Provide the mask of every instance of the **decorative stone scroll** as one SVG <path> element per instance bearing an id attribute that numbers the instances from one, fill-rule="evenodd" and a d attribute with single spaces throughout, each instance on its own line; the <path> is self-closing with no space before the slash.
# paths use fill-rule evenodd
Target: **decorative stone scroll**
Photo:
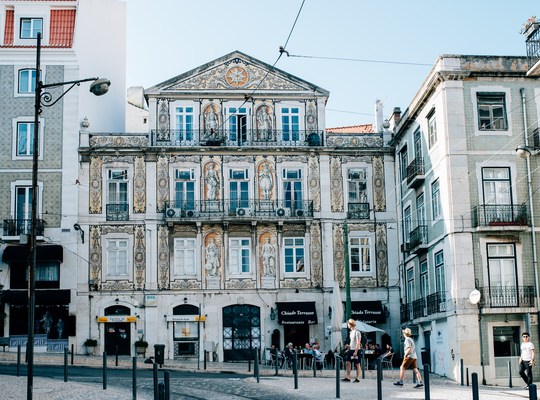
<path id="1" fill-rule="evenodd" d="M 90 162 L 89 175 L 89 214 L 98 214 L 102 213 L 102 166 L 103 160 L 99 157 L 91 157 Z"/>
<path id="2" fill-rule="evenodd" d="M 322 253 L 321 232 L 320 221 L 315 221 L 311 224 L 310 231 L 311 240 L 310 249 L 310 256 L 311 270 L 312 280 L 315 286 L 319 286 L 322 287 L 323 283 Z"/>
<path id="3" fill-rule="evenodd" d="M 133 209 L 134 213 L 146 213 L 146 167 L 144 157 L 140 156 L 136 156 L 134 160 L 134 179 L 133 183 L 134 193 L 134 200 Z"/>
<path id="4" fill-rule="evenodd" d="M 343 195 L 343 183 L 342 166 L 341 159 L 337 156 L 333 156 L 330 161 L 331 189 L 331 208 L 332 212 L 344 212 Z"/>
<path id="5" fill-rule="evenodd" d="M 165 224 L 157 227 L 158 233 L 157 237 L 158 243 L 157 254 L 158 262 L 158 289 L 160 290 L 169 289 L 169 273 L 170 269 L 169 250 L 169 235 L 168 228 Z"/>
<path id="6" fill-rule="evenodd" d="M 169 103 L 169 99 L 163 98 L 157 98 L 157 110 L 156 108 L 157 115 L 157 139 L 161 141 L 166 141 L 170 140 L 170 124 Z"/>
<path id="7" fill-rule="evenodd" d="M 157 198 L 157 212 L 164 212 L 166 202 L 169 198 L 169 164 L 167 156 L 158 156 L 156 164 Z"/>
<path id="8" fill-rule="evenodd" d="M 100 289 L 101 287 L 102 254 L 101 233 L 101 227 L 98 225 L 90 225 L 89 228 L 89 269 L 90 267 L 89 276 L 89 280 L 93 283 L 94 287 Z"/>
<path id="9" fill-rule="evenodd" d="M 319 158 L 316 154 L 311 154 L 308 160 L 308 183 L 309 197 L 313 202 L 313 211 L 317 212 L 320 211 L 321 203 L 320 175 Z"/>
<path id="10" fill-rule="evenodd" d="M 384 166 L 384 162 L 383 157 L 375 156 L 373 159 L 373 185 L 374 207 L 374 211 L 378 212 L 382 212 L 386 211 L 386 198 L 385 187 Z"/>
<path id="11" fill-rule="evenodd" d="M 144 290 L 145 288 L 146 257 L 146 246 L 145 225 L 137 225 L 134 229 L 134 260 L 135 290 Z"/>
<path id="12" fill-rule="evenodd" d="M 387 234 L 386 225 L 382 223 L 378 223 L 375 230 L 376 238 L 376 256 L 378 284 L 379 287 L 384 287 L 388 286 L 388 259 L 387 238 Z"/>

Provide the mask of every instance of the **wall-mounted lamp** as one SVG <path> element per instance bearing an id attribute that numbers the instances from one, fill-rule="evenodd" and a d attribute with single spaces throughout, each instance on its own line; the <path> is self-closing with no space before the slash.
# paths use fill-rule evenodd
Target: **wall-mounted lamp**
<path id="1" fill-rule="evenodd" d="M 183 300 L 185 305 L 186 303 L 187 305 L 188 298 L 186 297 L 185 296 Z"/>
<path id="2" fill-rule="evenodd" d="M 295 291 L 295 293 L 299 293 L 299 289 L 297 288 Z"/>
<path id="3" fill-rule="evenodd" d="M 333 307 L 329 306 L 328 311 L 328 318 L 331 319 L 332 317 L 332 308 Z"/>
<path id="4" fill-rule="evenodd" d="M 118 304 L 120 300 L 119 300 L 118 296 L 115 300 L 115 303 Z"/>
<path id="5" fill-rule="evenodd" d="M 364 288 L 362 292 L 365 293 L 367 293 L 367 289 Z"/>
<path id="6" fill-rule="evenodd" d="M 271 308 L 270 315 L 270 319 L 273 320 L 275 320 L 277 316 L 277 314 L 276 310 L 272 307 Z"/>
<path id="7" fill-rule="evenodd" d="M 515 150 L 518 156 L 522 158 L 528 158 L 532 155 L 536 155 L 540 153 L 540 149 L 536 148 L 531 148 L 527 146 L 523 145 L 519 145 Z"/>
<path id="8" fill-rule="evenodd" d="M 74 231 L 78 231 L 80 235 L 82 244 L 84 244 L 84 230 L 82 230 L 81 226 L 77 223 L 72 227 L 76 230 Z"/>

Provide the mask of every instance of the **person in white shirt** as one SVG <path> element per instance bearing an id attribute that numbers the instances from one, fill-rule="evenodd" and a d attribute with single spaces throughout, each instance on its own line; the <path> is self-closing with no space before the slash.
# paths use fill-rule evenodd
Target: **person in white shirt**
<path id="1" fill-rule="evenodd" d="M 400 377 L 399 381 L 395 382 L 394 385 L 399 386 L 403 386 L 403 382 L 405 375 L 406 369 L 413 369 L 413 372 L 416 374 L 418 383 L 413 388 L 419 388 L 423 387 L 422 377 L 417 367 L 417 357 L 415 349 L 415 344 L 412 338 L 412 333 L 410 328 L 406 328 L 402 331 L 405 339 L 404 342 L 404 356 L 403 361 L 400 368 Z"/>
<path id="2" fill-rule="evenodd" d="M 346 378 L 343 379 L 343 381 L 350 382 L 351 364 L 355 366 L 357 371 L 356 376 L 354 383 L 359 383 L 360 373 L 360 366 L 359 359 L 361 348 L 361 333 L 356 328 L 356 321 L 353 319 L 348 319 L 348 327 L 350 330 L 350 338 L 349 349 L 345 355 L 346 367 Z"/>
<path id="3" fill-rule="evenodd" d="M 534 364 L 535 353 L 535 349 L 534 345 L 530 340 L 530 336 L 528 332 L 523 332 L 522 336 L 521 353 L 519 361 L 520 368 L 519 369 L 519 373 L 522 378 L 526 384 L 525 388 L 526 390 L 533 381 L 532 368 Z"/>

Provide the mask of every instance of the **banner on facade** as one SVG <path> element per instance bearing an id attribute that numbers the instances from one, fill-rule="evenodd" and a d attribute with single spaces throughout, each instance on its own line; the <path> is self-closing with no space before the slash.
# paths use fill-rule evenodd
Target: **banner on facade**
<path id="1" fill-rule="evenodd" d="M 285 302 L 279 303 L 279 301 L 276 305 L 278 309 L 278 323 L 282 325 L 310 325 L 318 323 L 315 302 Z"/>
<path id="2" fill-rule="evenodd" d="M 381 301 L 351 301 L 351 318 L 368 324 L 386 323 L 386 316 Z"/>

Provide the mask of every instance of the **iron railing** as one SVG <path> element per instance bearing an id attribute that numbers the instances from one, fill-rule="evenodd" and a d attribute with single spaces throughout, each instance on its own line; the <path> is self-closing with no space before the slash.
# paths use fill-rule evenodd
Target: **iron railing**
<path id="1" fill-rule="evenodd" d="M 125 203 L 120 203 L 118 204 L 106 204 L 106 221 L 129 221 L 129 204 Z"/>
<path id="2" fill-rule="evenodd" d="M 526 47 L 528 62 L 528 67 L 531 68 L 540 60 L 540 23 L 536 22 L 531 24 L 525 33 L 526 35 Z"/>
<path id="3" fill-rule="evenodd" d="M 530 223 L 529 213 L 525 204 L 519 205 L 480 205 L 474 208 L 473 213 L 473 227 L 488 226 L 502 226 L 515 225 L 528 226 Z"/>
<path id="4" fill-rule="evenodd" d="M 425 299 L 417 299 L 412 302 L 413 314 L 413 319 L 424 317 L 427 315 L 426 304 L 426 303 Z"/>
<path id="5" fill-rule="evenodd" d="M 235 218 L 245 219 L 258 218 L 281 219 L 285 218 L 304 219 L 313 217 L 313 201 L 295 201 L 281 200 L 277 201 L 269 200 L 223 200 L 179 201 L 169 201 L 165 203 L 164 219 L 169 220 L 192 219 L 217 218 Z"/>
<path id="6" fill-rule="evenodd" d="M 423 157 L 418 157 L 410 163 L 407 167 L 407 184 L 409 184 L 413 181 L 418 177 L 423 177 L 425 173 Z"/>
<path id="7" fill-rule="evenodd" d="M 400 319 L 401 323 L 407 322 L 411 320 L 411 305 L 407 303 L 401 303 L 400 306 Z"/>
<path id="8" fill-rule="evenodd" d="M 427 226 L 425 225 L 420 225 L 412 231 L 410 232 L 409 245 L 410 249 L 414 249 L 421 245 L 426 244 L 428 243 Z"/>
<path id="9" fill-rule="evenodd" d="M 348 207 L 347 218 L 350 219 L 369 219 L 370 215 L 370 207 L 369 209 L 370 204 L 368 203 L 348 203 Z"/>
<path id="10" fill-rule="evenodd" d="M 427 296 L 426 300 L 427 302 L 427 314 L 430 315 L 437 313 L 446 311 L 446 297 L 444 292 L 436 292 Z"/>
<path id="11" fill-rule="evenodd" d="M 19 236 L 22 234 L 30 235 L 31 229 L 31 219 L 4 219 L 3 222 L 3 236 Z M 44 236 L 44 226 L 45 222 L 41 219 L 36 219 L 36 236 Z"/>
<path id="12" fill-rule="evenodd" d="M 272 130 L 263 132 L 257 129 L 248 129 L 244 132 L 239 134 L 237 132 L 231 133 L 226 129 L 219 129 L 215 131 L 209 132 L 204 129 L 188 131 L 171 129 L 157 130 L 153 129 L 151 132 L 151 146 L 214 146 L 243 147 L 247 146 L 254 147 L 294 147 L 317 146 L 324 146 L 324 131 L 302 131 Z"/>
<path id="13" fill-rule="evenodd" d="M 509 307 L 534 307 L 535 301 L 535 291 L 533 286 L 495 286 L 491 287 L 487 287 L 479 288 L 482 295 L 480 303 L 482 307 L 494 308 Z"/>

